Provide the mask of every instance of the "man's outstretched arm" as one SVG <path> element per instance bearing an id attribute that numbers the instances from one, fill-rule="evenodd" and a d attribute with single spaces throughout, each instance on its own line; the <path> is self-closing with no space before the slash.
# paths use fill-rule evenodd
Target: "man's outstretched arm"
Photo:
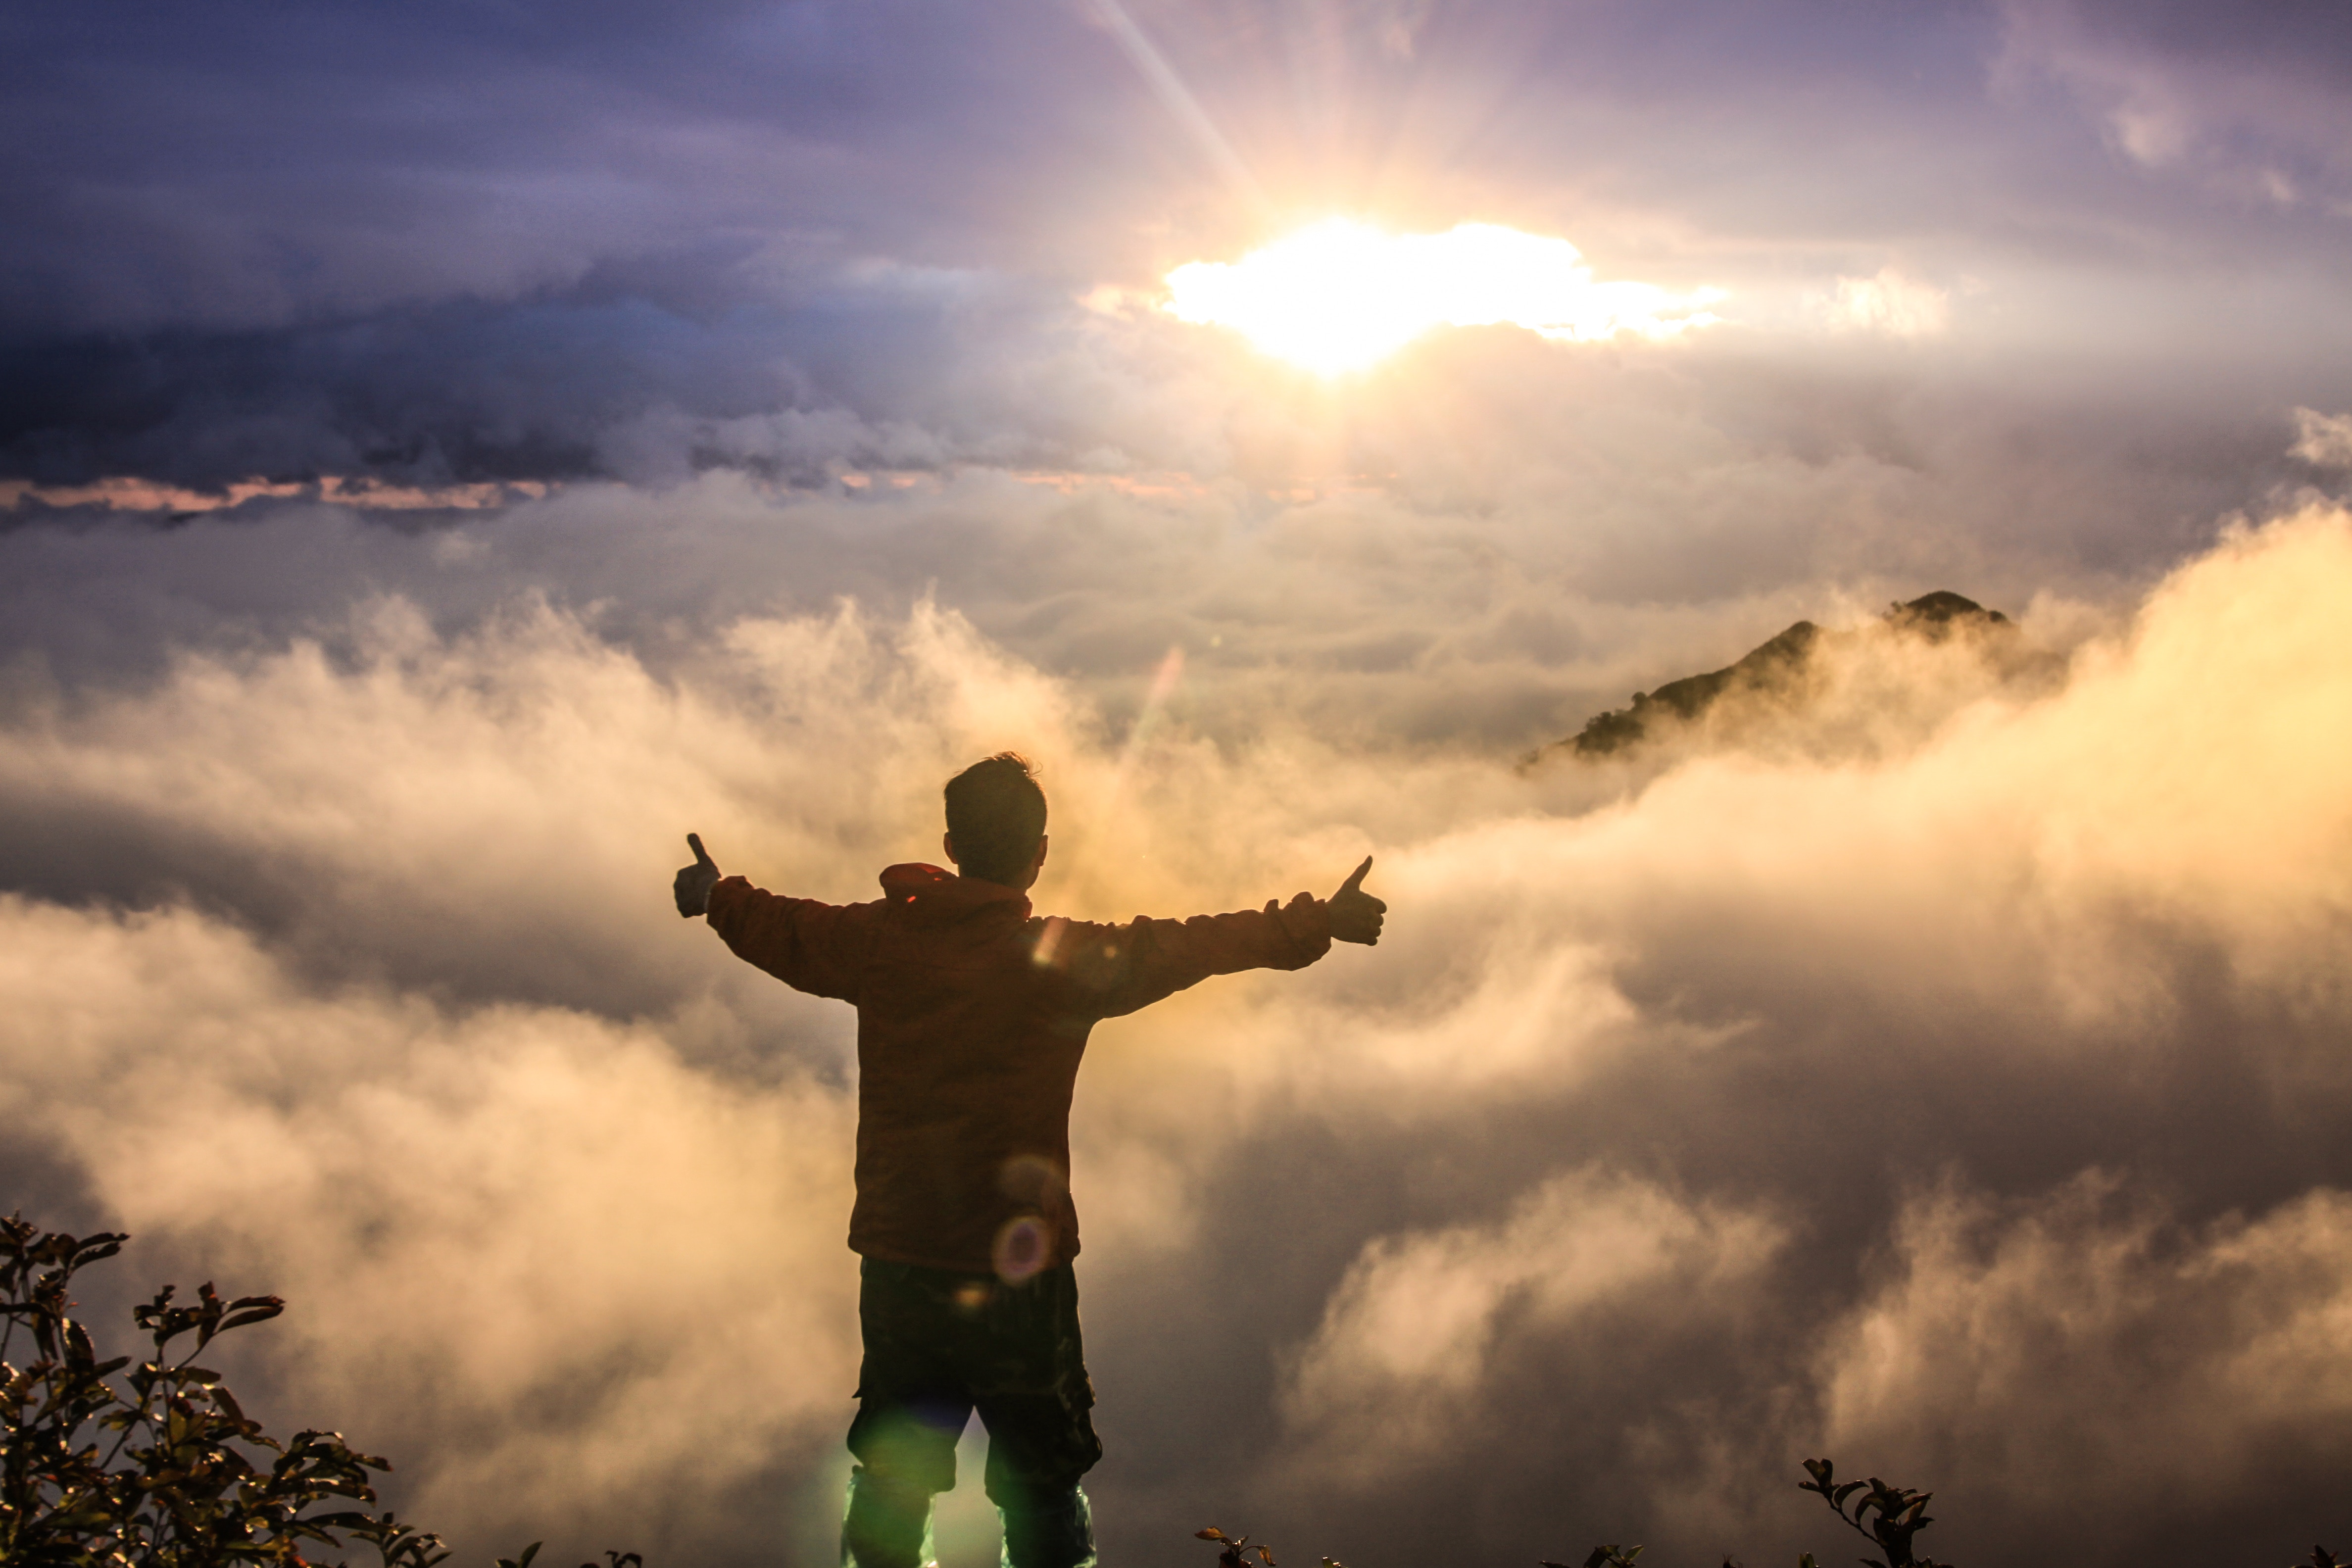
<path id="1" fill-rule="evenodd" d="M 842 907 L 774 894 L 751 886 L 743 877 L 724 877 L 696 833 L 686 836 L 697 860 L 677 871 L 672 890 L 679 914 L 686 918 L 708 917 L 713 929 L 740 957 L 800 990 L 810 994 L 855 1001 L 871 939 L 871 905 Z"/>
<path id="2" fill-rule="evenodd" d="M 1208 977 L 1257 968 L 1296 970 L 1319 960 L 1335 939 L 1371 946 L 1381 932 L 1386 904 L 1360 888 L 1372 864 L 1369 857 L 1329 900 L 1320 900 L 1302 892 L 1285 906 L 1270 902 L 1263 910 L 1196 917 L 1181 921 L 1139 918 L 1121 927 L 1087 927 L 1088 938 L 1065 960 L 1081 988 L 1093 993 L 1096 1016 L 1114 1016 L 1130 1013 Z"/>

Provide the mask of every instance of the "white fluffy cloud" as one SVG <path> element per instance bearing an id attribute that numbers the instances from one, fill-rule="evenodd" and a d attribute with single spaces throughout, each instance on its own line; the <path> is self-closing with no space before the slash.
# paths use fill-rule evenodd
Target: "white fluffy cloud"
<path id="1" fill-rule="evenodd" d="M 1897 1220 L 1888 1281 L 1824 1339 L 1818 1365 L 1825 1449 L 1874 1455 L 1872 1465 L 1936 1477 L 1940 1493 L 1958 1500 L 2002 1494 L 2016 1532 L 2095 1554 L 2107 1518 L 2191 1518 L 2247 1493 L 2263 1468 L 2284 1468 L 2306 1485 L 2335 1464 L 2352 1432 L 2352 1384 L 2342 1352 L 2352 1313 L 2352 1194 L 2322 1187 L 2253 1217 L 2234 1214 L 2187 1227 L 2112 1173 L 2091 1171 L 2038 1200 L 2006 1207 L 1952 1189 L 1919 1194 Z M 2313 1531 L 2340 1527 L 2324 1507 L 2314 1510 Z M 1979 1527 L 1977 1556 L 1997 1550 Z"/>
<path id="2" fill-rule="evenodd" d="M 1496 1378 L 1508 1374 L 1510 1341 L 1528 1334 L 1567 1343 L 1572 1353 L 1601 1358 L 1619 1356 L 1628 1335 L 1658 1336 L 1698 1321 L 1714 1329 L 1784 1240 L 1783 1227 L 1765 1215 L 1685 1204 L 1654 1184 L 1587 1167 L 1552 1178 L 1521 1198 L 1502 1220 L 1375 1240 L 1361 1252 L 1334 1291 L 1313 1338 L 1299 1351 L 1285 1382 L 1284 1413 L 1309 1445 L 1301 1463 L 1340 1468 L 1365 1481 L 1389 1480 L 1475 1425 Z"/>
<path id="3" fill-rule="evenodd" d="M 2294 409 L 2297 437 L 2290 453 L 2315 467 L 2329 468 L 2352 468 L 2352 415 L 2326 415 L 2307 407 Z"/>

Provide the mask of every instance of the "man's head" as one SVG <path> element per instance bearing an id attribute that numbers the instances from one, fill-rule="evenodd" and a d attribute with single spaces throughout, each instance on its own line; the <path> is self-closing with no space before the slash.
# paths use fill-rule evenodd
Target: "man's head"
<path id="1" fill-rule="evenodd" d="M 1045 859 L 1047 810 L 1045 794 L 1035 780 L 1030 762 L 1010 751 L 975 763 L 949 781 L 944 789 L 947 831 L 943 847 L 962 875 L 1025 889 L 1034 883 Z"/>

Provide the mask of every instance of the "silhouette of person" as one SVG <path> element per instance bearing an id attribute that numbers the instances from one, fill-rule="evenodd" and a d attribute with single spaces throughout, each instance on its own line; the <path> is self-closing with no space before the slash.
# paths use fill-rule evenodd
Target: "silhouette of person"
<path id="1" fill-rule="evenodd" d="M 860 1255 L 863 1362 L 847 1444 L 856 1458 L 843 1536 L 844 1561 L 863 1568 L 917 1568 L 927 1557 L 932 1498 L 955 1485 L 955 1442 L 975 1410 L 990 1436 L 984 1490 L 1003 1517 L 1005 1560 L 1014 1568 L 1088 1568 L 1095 1559 L 1091 1518 L 1079 1479 L 1101 1457 L 1080 1337 L 1074 1267 L 1080 1237 L 1069 1190 L 1068 1117 L 1076 1075 L 1091 1027 L 1215 975 L 1255 968 L 1300 969 L 1323 956 L 1333 940 L 1373 945 L 1381 932 L 1385 903 L 1362 890 L 1369 857 L 1328 900 L 1306 894 L 1252 911 L 1110 925 L 1034 916 L 1027 895 L 1047 860 L 1046 799 L 1027 760 L 1008 752 L 971 765 L 945 784 L 945 853 L 957 872 L 915 862 L 885 868 L 878 900 L 844 907 L 773 894 L 721 873 L 693 833 L 694 863 L 677 871 L 673 890 L 681 916 L 704 916 L 736 954 L 800 990 L 852 1003 L 858 1013 L 859 1113 L 849 1247 Z"/>

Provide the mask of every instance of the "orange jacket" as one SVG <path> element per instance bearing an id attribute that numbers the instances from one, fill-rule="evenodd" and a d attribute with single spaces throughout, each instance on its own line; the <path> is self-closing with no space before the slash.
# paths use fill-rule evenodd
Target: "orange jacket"
<path id="1" fill-rule="evenodd" d="M 1077 1221 L 1068 1195 L 1068 1116 L 1076 1069 L 1095 1022 L 1132 1012 L 1211 975 L 1256 968 L 1301 969 L 1329 950 L 1328 905 L 1302 892 L 1283 907 L 1176 921 L 1139 918 L 1121 926 L 1034 917 L 1020 890 L 920 864 L 897 864 L 882 872 L 883 900 L 845 907 L 771 894 L 735 876 L 718 882 L 709 897 L 708 921 L 737 954 L 801 991 L 851 1002 L 858 1009 L 859 1119 L 850 1247 L 873 1258 L 1016 1279 L 1067 1261 L 1079 1251 Z"/>

